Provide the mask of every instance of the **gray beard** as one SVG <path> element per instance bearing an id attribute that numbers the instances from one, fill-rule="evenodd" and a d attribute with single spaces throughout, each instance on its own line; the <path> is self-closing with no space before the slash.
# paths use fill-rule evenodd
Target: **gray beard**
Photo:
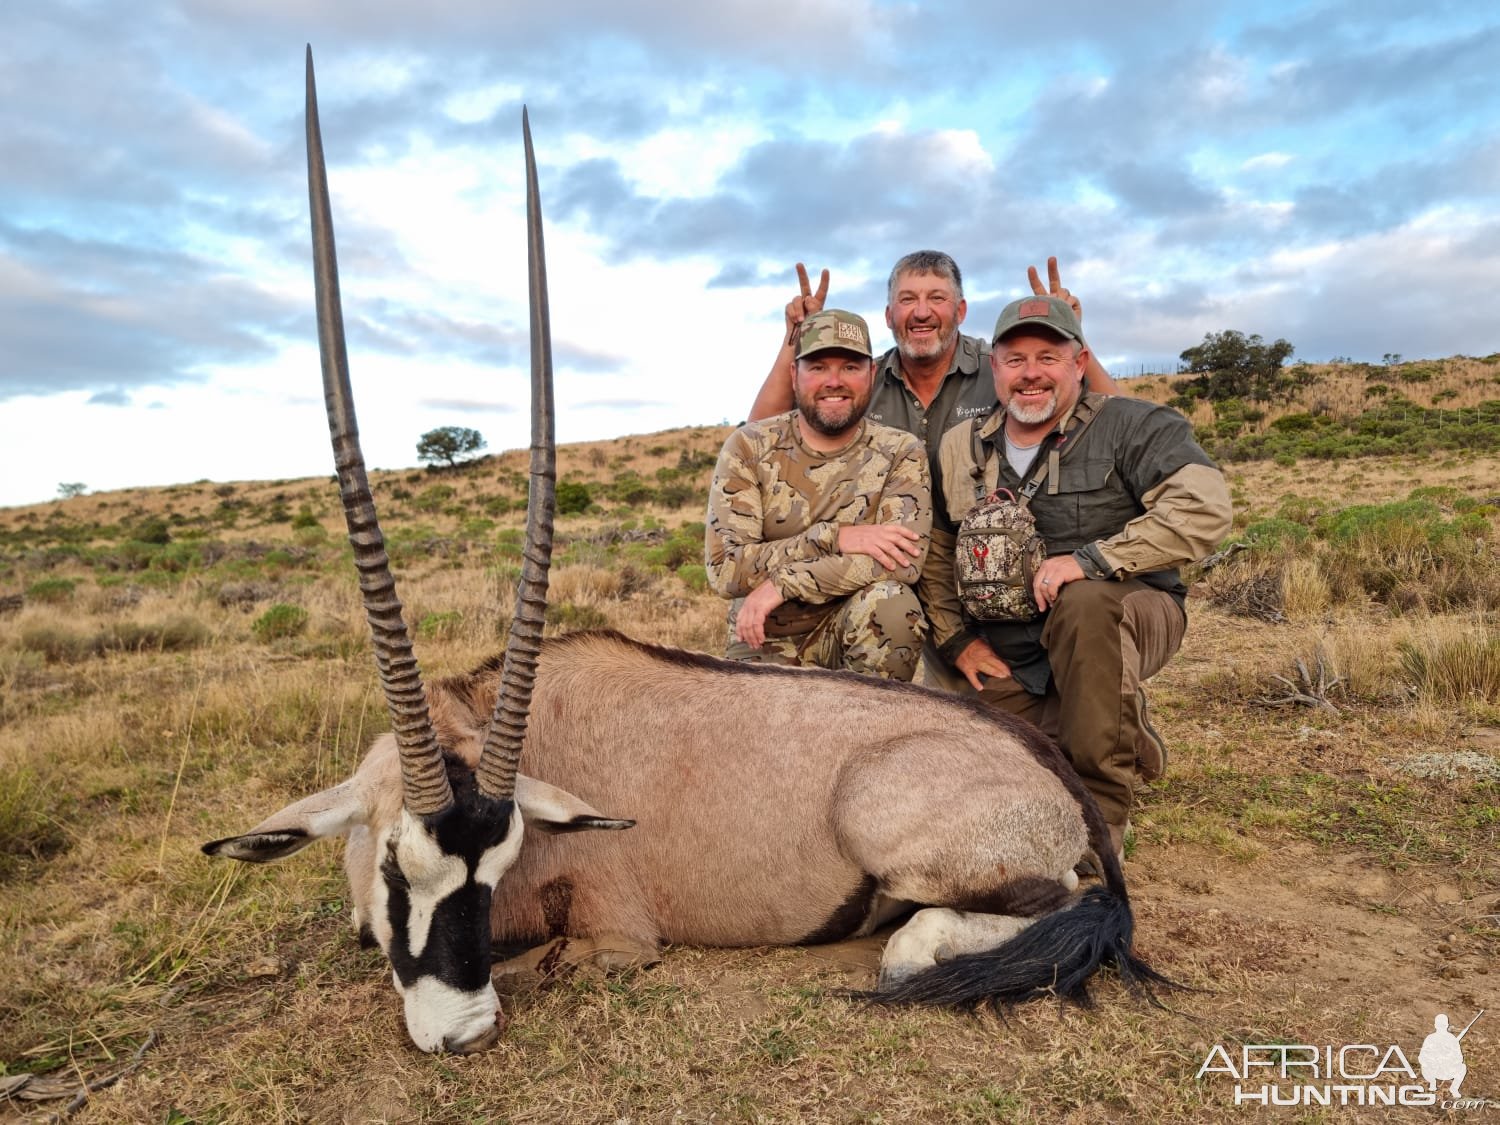
<path id="1" fill-rule="evenodd" d="M 898 341 L 898 351 L 903 358 L 914 360 L 926 360 L 938 357 L 953 343 L 957 335 L 957 326 L 945 336 L 936 336 L 930 344 L 914 344 L 909 336 Z"/>
<path id="2" fill-rule="evenodd" d="M 1008 414 L 1020 423 L 1027 425 L 1037 425 L 1051 420 L 1057 412 L 1058 397 L 1055 389 L 1044 403 L 1028 406 L 1020 401 L 1019 396 L 1013 395 L 1006 407 Z"/>

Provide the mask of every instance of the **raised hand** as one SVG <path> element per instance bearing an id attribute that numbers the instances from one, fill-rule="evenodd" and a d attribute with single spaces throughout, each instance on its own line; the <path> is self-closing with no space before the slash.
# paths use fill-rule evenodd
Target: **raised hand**
<path id="1" fill-rule="evenodd" d="M 812 290 L 809 275 L 804 264 L 798 261 L 796 267 L 799 283 L 800 294 L 788 303 L 785 310 L 787 330 L 786 341 L 787 345 L 793 344 L 800 325 L 810 315 L 822 311 L 829 287 L 830 275 L 826 268 L 822 270 L 816 293 Z"/>
<path id="2" fill-rule="evenodd" d="M 1061 284 L 1057 259 L 1054 255 L 1047 258 L 1048 288 L 1043 287 L 1038 270 L 1035 266 L 1028 266 L 1028 279 L 1034 294 L 1057 297 L 1067 302 L 1081 323 L 1083 315 L 1080 301 L 1073 293 Z"/>

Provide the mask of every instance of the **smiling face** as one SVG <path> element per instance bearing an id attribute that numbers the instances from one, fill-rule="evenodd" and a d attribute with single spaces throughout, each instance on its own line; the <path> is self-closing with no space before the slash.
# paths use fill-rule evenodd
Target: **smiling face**
<path id="1" fill-rule="evenodd" d="M 803 423 L 818 434 L 833 439 L 843 438 L 859 424 L 870 403 L 873 365 L 869 358 L 844 349 L 827 349 L 797 360 L 794 383 L 794 399 Z"/>
<path id="2" fill-rule="evenodd" d="M 991 363 L 997 397 L 1009 414 L 1008 429 L 1014 437 L 1033 436 L 1048 429 L 1079 401 L 1088 352 L 1076 343 L 1044 329 L 1022 329 L 1010 333 L 993 345 Z"/>
<path id="3" fill-rule="evenodd" d="M 959 328 L 966 314 L 966 302 L 960 298 L 954 281 L 935 273 L 914 271 L 899 274 L 891 288 L 886 313 L 886 321 L 894 336 L 902 359 L 920 364 L 932 361 L 947 354 L 956 344 Z"/>

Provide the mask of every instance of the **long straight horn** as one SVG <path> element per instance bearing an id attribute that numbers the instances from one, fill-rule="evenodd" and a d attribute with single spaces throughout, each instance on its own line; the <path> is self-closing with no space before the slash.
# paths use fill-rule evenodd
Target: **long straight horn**
<path id="1" fill-rule="evenodd" d="M 372 629 L 377 665 L 399 747 L 405 808 L 415 816 L 425 816 L 451 807 L 453 797 L 429 715 L 420 674 L 405 627 L 360 448 L 349 377 L 328 186 L 317 109 L 312 54 L 308 46 L 306 62 L 306 118 L 309 189 L 319 343 L 328 418 L 341 495 L 367 618 Z"/>
<path id="2" fill-rule="evenodd" d="M 501 687 L 476 771 L 479 790 L 491 798 L 508 800 L 513 794 L 541 644 L 552 546 L 556 480 L 552 365 L 542 223 L 536 167 L 527 113 L 522 118 L 526 168 L 532 386 L 532 433 L 527 527 L 520 586 L 504 659 Z"/>

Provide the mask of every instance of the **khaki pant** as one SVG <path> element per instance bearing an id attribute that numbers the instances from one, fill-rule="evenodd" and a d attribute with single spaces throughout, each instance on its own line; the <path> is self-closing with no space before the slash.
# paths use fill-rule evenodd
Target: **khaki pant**
<path id="1" fill-rule="evenodd" d="M 1099 804 L 1108 823 L 1122 827 L 1128 817 L 1137 778 L 1152 780 L 1164 769 L 1159 744 L 1146 731 L 1141 683 L 1163 667 L 1180 646 L 1185 632 L 1185 614 L 1173 597 L 1137 580 L 1115 581 L 1081 580 L 1066 584 L 1048 615 L 1041 639 L 1052 669 L 1052 681 L 1046 696 L 1033 696 L 1012 679 L 988 679 L 981 698 L 1033 723 L 1059 742 Z"/>
<path id="2" fill-rule="evenodd" d="M 897 581 L 884 579 L 863 588 L 833 604 L 831 610 L 811 632 L 793 636 L 767 637 L 760 649 L 753 649 L 736 638 L 731 620 L 725 656 L 735 660 L 847 670 L 883 678 L 912 681 L 928 626 L 913 588 Z"/>

